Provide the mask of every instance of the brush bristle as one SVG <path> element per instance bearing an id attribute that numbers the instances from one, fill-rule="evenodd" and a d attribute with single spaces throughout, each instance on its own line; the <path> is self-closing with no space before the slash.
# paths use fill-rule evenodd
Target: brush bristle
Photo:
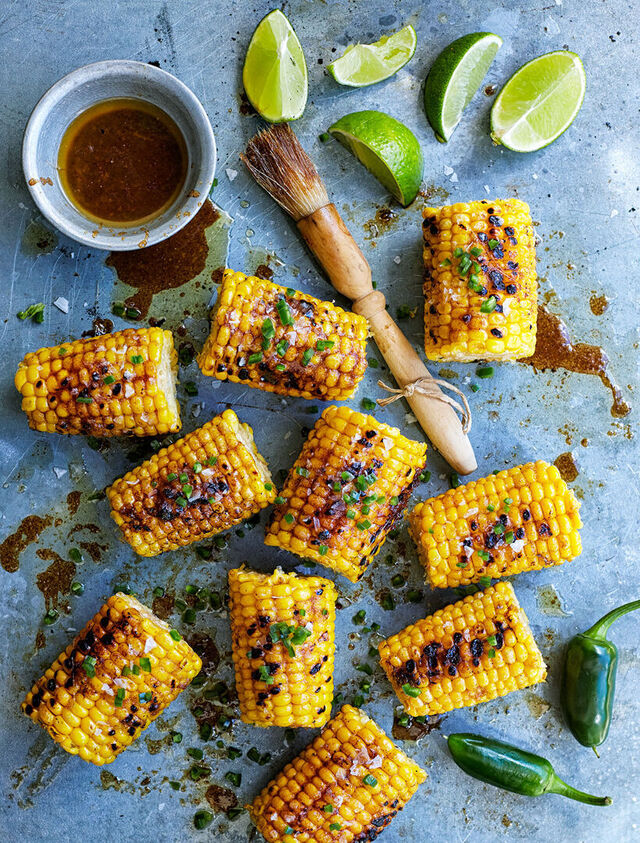
<path id="1" fill-rule="evenodd" d="M 264 189 L 297 221 L 308 216 L 329 203 L 326 189 L 313 163 L 300 144 L 294 132 L 286 123 L 272 125 L 258 133 L 248 144 L 245 153 L 240 156 L 259 185 Z"/>

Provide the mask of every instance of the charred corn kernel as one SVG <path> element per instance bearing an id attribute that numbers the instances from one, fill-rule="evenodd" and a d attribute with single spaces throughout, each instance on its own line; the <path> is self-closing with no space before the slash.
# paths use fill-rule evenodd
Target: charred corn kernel
<path id="1" fill-rule="evenodd" d="M 226 269 L 216 304 L 211 314 L 211 332 L 198 359 L 199 365 L 204 374 L 285 395 L 298 396 L 309 399 L 342 400 L 351 396 L 362 378 L 367 366 L 366 351 L 367 323 L 364 318 L 334 305 L 256 277 Z"/>
<path id="2" fill-rule="evenodd" d="M 345 705 L 314 740 L 265 787 L 248 808 L 252 820 L 268 843 L 300 841 L 304 843 L 353 843 L 373 840 L 406 804 L 426 777 L 425 772 L 391 741 L 372 719 L 359 709 Z"/>
<path id="3" fill-rule="evenodd" d="M 561 477 L 557 468 L 541 460 L 509 469 L 466 484 L 418 504 L 409 514 L 409 531 L 417 546 L 420 560 L 425 568 L 429 584 L 434 588 L 456 587 L 477 582 L 482 578 L 498 578 L 561 564 L 581 555 L 579 502 Z"/>
<path id="4" fill-rule="evenodd" d="M 427 359 L 435 360 L 471 361 L 481 359 L 512 360 L 533 355 L 535 349 L 537 314 L 537 283 L 534 233 L 528 205 L 517 199 L 461 203 L 439 208 L 424 207 L 423 214 L 425 281 L 425 347 Z"/>
<path id="5" fill-rule="evenodd" d="M 401 516 L 414 486 L 426 463 L 426 445 L 407 439 L 396 429 L 345 407 L 330 406 L 325 410 L 311 432 L 298 459 L 288 475 L 278 506 L 274 509 L 265 539 L 265 544 L 277 546 L 336 570 L 355 583 L 363 574 L 371 559 L 380 549 L 388 533 Z"/>
<path id="6" fill-rule="evenodd" d="M 546 675 L 546 667 L 532 634 L 527 620 L 510 583 L 500 582 L 494 586 L 463 599 L 406 628 L 380 643 L 379 650 L 381 663 L 398 697 L 411 716 L 442 714 L 457 708 L 476 705 L 543 681 Z"/>
<path id="7" fill-rule="evenodd" d="M 139 436 L 161 435 L 181 430 L 180 413 L 175 393 L 177 357 L 171 332 L 157 328 L 131 329 L 91 338 L 82 338 L 27 354 L 15 374 L 15 386 L 22 395 L 22 409 L 27 413 L 30 427 L 41 432 L 56 432 L 64 434 L 83 434 L 105 437 L 127 434 Z"/>
<path id="8" fill-rule="evenodd" d="M 268 575 L 240 568 L 229 571 L 232 648 L 237 690 L 242 721 L 259 726 L 308 727 L 322 727 L 330 718 L 333 693 L 335 606 L 337 593 L 332 581 L 319 577 L 304 577 L 278 570 Z"/>
<path id="9" fill-rule="evenodd" d="M 34 685 L 22 704 L 23 712 L 46 729 L 52 738 L 68 752 L 96 765 L 110 763 L 185 689 L 201 668 L 201 659 L 180 636 L 134 597 L 121 593 L 113 595 L 39 680 Z"/>
<path id="10" fill-rule="evenodd" d="M 120 528 L 124 538 L 140 556 L 153 556 L 212 536 L 251 516 L 273 501 L 277 494 L 265 461 L 257 451 L 251 427 L 241 423 L 233 411 L 227 410 L 198 429 L 160 451 L 145 462 L 114 482 L 106 491 L 113 519 Z"/>

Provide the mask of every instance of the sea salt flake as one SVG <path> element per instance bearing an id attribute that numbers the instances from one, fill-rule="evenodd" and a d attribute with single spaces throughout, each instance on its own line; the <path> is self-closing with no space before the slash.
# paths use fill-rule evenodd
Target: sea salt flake
<path id="1" fill-rule="evenodd" d="M 238 175 L 238 171 L 234 169 L 230 168 L 227 168 L 225 172 L 229 180 L 229 181 L 233 181 L 237 176 Z"/>
<path id="2" fill-rule="evenodd" d="M 444 165 L 444 166 L 443 170 L 445 175 L 450 175 L 454 173 L 454 169 L 448 165 Z"/>
<path id="3" fill-rule="evenodd" d="M 67 473 L 67 471 L 68 470 L 57 467 L 53 467 L 53 471 L 57 478 L 59 479 Z"/>
<path id="4" fill-rule="evenodd" d="M 458 175 L 455 173 L 453 173 L 450 178 L 450 181 L 453 183 L 457 183 L 458 181 Z"/>
<path id="5" fill-rule="evenodd" d="M 67 299 L 63 297 L 58 297 L 52 304 L 62 312 L 66 314 L 69 312 L 69 303 Z"/>

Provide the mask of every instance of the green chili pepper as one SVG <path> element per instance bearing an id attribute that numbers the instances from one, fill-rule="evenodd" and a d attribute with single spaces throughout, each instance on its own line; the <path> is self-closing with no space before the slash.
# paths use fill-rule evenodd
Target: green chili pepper
<path id="1" fill-rule="evenodd" d="M 569 642 L 564 661 L 561 703 L 566 722 L 576 739 L 583 745 L 594 749 L 606 740 L 609 730 L 613 707 L 618 653 L 616 646 L 606 638 L 610 626 L 623 615 L 640 608 L 640 599 L 621 606 L 609 612 L 584 633 L 574 636 Z"/>
<path id="2" fill-rule="evenodd" d="M 566 783 L 557 776 L 550 762 L 542 757 L 500 741 L 468 733 L 459 733 L 448 736 L 448 746 L 455 762 L 468 775 L 497 787 L 526 796 L 538 796 L 548 793 L 556 793 L 581 802 L 593 805 L 610 805 L 612 801 L 610 797 L 597 797 L 576 789 Z"/>

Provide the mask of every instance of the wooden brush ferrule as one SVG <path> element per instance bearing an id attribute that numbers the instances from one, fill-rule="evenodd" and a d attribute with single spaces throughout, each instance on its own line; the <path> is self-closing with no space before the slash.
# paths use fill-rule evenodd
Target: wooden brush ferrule
<path id="1" fill-rule="evenodd" d="M 335 289 L 352 300 L 361 299 L 373 291 L 371 270 L 367 261 L 332 203 L 329 203 L 308 216 L 298 220 L 297 225 L 304 239 L 312 252 L 323 267 Z"/>

